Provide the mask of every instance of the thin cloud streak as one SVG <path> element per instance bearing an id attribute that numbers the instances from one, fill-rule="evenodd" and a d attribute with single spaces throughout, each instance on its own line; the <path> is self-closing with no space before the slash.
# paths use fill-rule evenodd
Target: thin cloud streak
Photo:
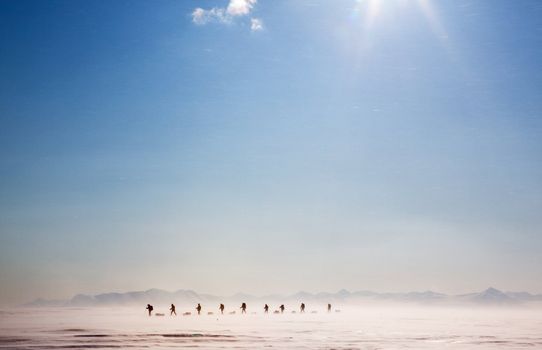
<path id="1" fill-rule="evenodd" d="M 230 0 L 226 7 L 214 7 L 210 9 L 195 8 L 191 15 L 193 23 L 197 25 L 203 25 L 214 22 L 224 24 L 229 24 L 233 22 L 236 17 L 243 17 L 250 14 L 257 2 L 257 0 Z M 262 20 L 253 18 L 251 21 L 251 30 L 255 31 L 263 29 Z"/>

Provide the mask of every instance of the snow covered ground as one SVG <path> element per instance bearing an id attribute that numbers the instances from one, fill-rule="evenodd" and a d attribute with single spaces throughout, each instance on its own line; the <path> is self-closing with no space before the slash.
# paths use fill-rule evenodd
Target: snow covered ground
<path id="1" fill-rule="evenodd" d="M 249 308 L 248 315 L 208 315 L 206 309 L 201 316 L 181 316 L 188 308 L 178 307 L 179 316 L 147 317 L 143 305 L 139 309 L 117 308 L 73 308 L 35 309 L 19 308 L 0 311 L 0 348 L 19 349 L 120 348 L 151 349 L 155 348 L 192 347 L 207 349 L 235 348 L 240 349 L 269 348 L 294 349 L 501 349 L 542 348 L 542 313 L 540 309 L 480 308 L 475 309 L 392 306 L 350 307 L 339 313 L 326 313 L 322 305 L 317 309 L 307 305 L 308 313 L 263 314 L 260 307 L 256 310 Z M 157 312 L 165 312 L 167 306 L 158 306 Z"/>

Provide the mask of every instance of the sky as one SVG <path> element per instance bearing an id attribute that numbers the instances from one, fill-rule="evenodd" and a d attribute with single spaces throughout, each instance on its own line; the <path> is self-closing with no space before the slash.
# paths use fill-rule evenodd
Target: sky
<path id="1" fill-rule="evenodd" d="M 243 292 L 257 294 L 333 291 L 340 290 L 472 292 L 491 287 L 542 294 L 542 2 L 535 0 L 406 0 L 270 1 L 258 0 L 171 1 L 53 1 L 3 0 L 0 7 L 0 304 L 12 305 L 38 298 L 70 298 L 73 294 L 156 289 L 188 289 L 221 295 Z"/>

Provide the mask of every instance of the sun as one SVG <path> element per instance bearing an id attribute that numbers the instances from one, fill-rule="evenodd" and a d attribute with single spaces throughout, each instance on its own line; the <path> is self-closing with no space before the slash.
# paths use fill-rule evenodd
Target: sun
<path id="1" fill-rule="evenodd" d="M 432 30 L 437 37 L 442 40 L 448 37 L 447 33 L 439 17 L 434 5 L 434 1 L 428 0 L 356 0 L 352 16 L 361 20 L 363 24 L 363 29 L 367 31 L 371 30 L 380 16 L 387 11 L 391 10 L 395 10 L 409 6 L 416 6 L 420 11 L 429 24 Z"/>

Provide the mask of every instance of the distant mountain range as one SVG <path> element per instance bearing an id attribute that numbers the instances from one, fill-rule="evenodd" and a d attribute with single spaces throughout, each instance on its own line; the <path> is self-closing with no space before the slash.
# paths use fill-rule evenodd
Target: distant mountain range
<path id="1" fill-rule="evenodd" d="M 324 292 L 315 294 L 302 291 L 292 295 L 270 295 L 261 297 L 240 293 L 227 297 L 223 297 L 206 294 L 200 294 L 190 290 L 179 290 L 172 292 L 158 289 L 121 293 L 106 293 L 93 296 L 89 295 L 79 294 L 68 300 L 53 300 L 37 299 L 30 303 L 23 305 L 30 307 L 79 307 L 102 306 L 123 306 L 151 304 L 164 304 L 175 303 L 181 305 L 191 305 L 197 303 L 243 302 L 285 303 L 294 302 L 343 304 L 384 301 L 429 304 L 448 303 L 452 304 L 459 303 L 490 305 L 505 305 L 535 302 L 542 302 L 542 294 L 535 295 L 525 292 L 503 292 L 493 288 L 489 288 L 481 292 L 459 295 L 448 295 L 431 291 L 400 293 L 380 293 L 369 291 L 363 291 L 351 292 L 343 289 L 335 293 L 328 293 Z"/>

